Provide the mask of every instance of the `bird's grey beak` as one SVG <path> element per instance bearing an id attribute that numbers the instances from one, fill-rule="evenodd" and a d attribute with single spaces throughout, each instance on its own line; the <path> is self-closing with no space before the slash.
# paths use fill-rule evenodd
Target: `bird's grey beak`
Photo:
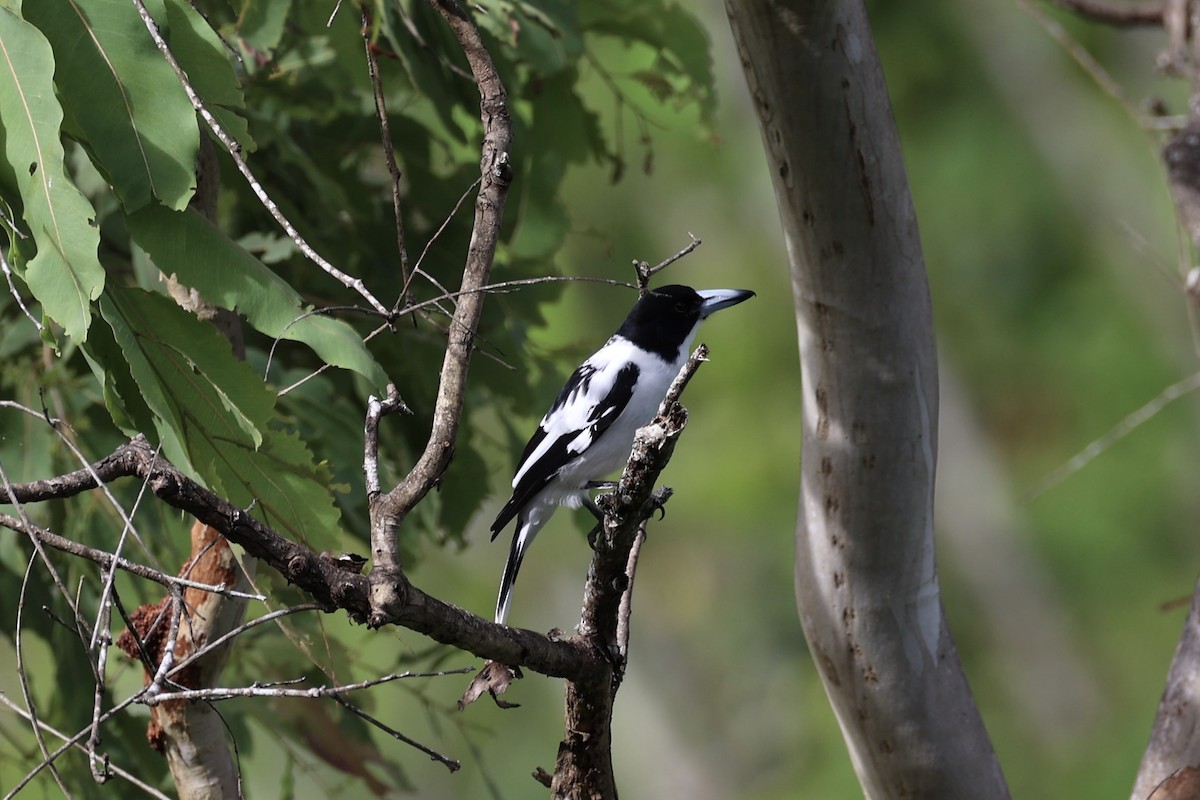
<path id="1" fill-rule="evenodd" d="M 718 311 L 740 303 L 756 295 L 753 291 L 728 289 L 709 289 L 696 292 L 704 299 L 700 311 L 701 320 Z"/>

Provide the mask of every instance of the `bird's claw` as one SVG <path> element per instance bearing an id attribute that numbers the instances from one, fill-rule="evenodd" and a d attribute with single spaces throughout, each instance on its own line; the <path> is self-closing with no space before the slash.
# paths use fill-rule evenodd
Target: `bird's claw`
<path id="1" fill-rule="evenodd" d="M 652 494 L 643 508 L 643 516 L 648 519 L 657 511 L 660 515 L 660 521 L 664 519 L 666 511 L 665 507 L 666 503 L 673 494 L 673 490 L 669 487 L 663 487 Z"/>
<path id="2" fill-rule="evenodd" d="M 603 528 L 602 523 L 598 523 L 587 533 L 587 539 L 589 547 L 594 551 L 596 551 L 598 546 L 598 538 Z"/>

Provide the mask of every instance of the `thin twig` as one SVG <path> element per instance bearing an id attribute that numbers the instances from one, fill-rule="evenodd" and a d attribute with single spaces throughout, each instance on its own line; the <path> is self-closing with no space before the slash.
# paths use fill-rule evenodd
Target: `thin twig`
<path id="1" fill-rule="evenodd" d="M 616 629 L 616 644 L 619 657 L 617 674 L 623 673 L 623 665 L 627 663 L 629 656 L 630 626 L 632 611 L 632 599 L 637 567 L 641 548 L 646 539 L 646 531 L 647 523 L 644 519 L 639 527 L 630 549 L 626 570 L 628 585 L 620 600 Z"/>
<path id="2" fill-rule="evenodd" d="M 675 404 L 679 402 L 682 393 L 699 368 L 701 364 L 708 361 L 709 350 L 706 344 L 701 343 L 695 349 L 687 361 L 673 380 L 659 408 L 658 416 L 667 416 Z"/>
<path id="3" fill-rule="evenodd" d="M 1112 97 L 1133 121 L 1140 126 L 1145 127 L 1142 116 L 1133 102 L 1129 99 L 1121 86 L 1094 56 L 1054 18 L 1046 12 L 1040 4 L 1031 0 L 1017 0 L 1017 5 L 1041 24 L 1044 30 L 1062 47 L 1105 93 Z"/>
<path id="4" fill-rule="evenodd" d="M 0 269 L 5 275 L 11 293 L 23 313 L 35 326 L 40 333 L 43 329 L 43 326 L 40 320 L 36 319 L 27 308 L 15 284 L 13 274 L 3 249 L 0 249 Z"/>
<path id="5" fill-rule="evenodd" d="M 408 279 L 403 287 L 400 295 L 393 307 L 393 311 L 399 311 L 403 299 L 410 297 L 410 283 L 418 274 L 430 281 L 433 285 L 445 294 L 450 294 L 439 281 L 421 268 L 432 245 L 437 241 L 453 219 L 471 193 L 480 185 L 482 178 L 476 178 L 460 196 L 449 213 L 426 243 Z"/>
<path id="6" fill-rule="evenodd" d="M 337 1 L 326 22 L 326 28 L 330 28 L 332 25 L 335 18 L 342 6 L 344 0 L 337 0 Z"/>
<path id="7" fill-rule="evenodd" d="M 391 179 L 393 213 L 401 271 L 402 284 L 406 289 L 397 302 L 402 305 L 407 304 L 410 299 L 407 294 L 409 283 L 409 267 L 401 205 L 401 174 L 395 157 L 381 76 L 375 49 L 370 37 L 371 15 L 370 6 L 364 2 L 361 6 L 361 30 L 366 56 L 369 76 L 372 84 L 376 113 L 385 159 Z"/>
<path id="8" fill-rule="evenodd" d="M 391 328 L 390 323 L 403 316 L 417 313 L 433 306 L 450 318 L 450 313 L 441 307 L 441 302 L 448 299 L 455 300 L 465 295 L 481 292 L 505 293 L 512 289 L 543 284 L 563 282 L 588 282 L 633 289 L 638 287 L 634 284 L 623 280 L 589 276 L 544 276 L 535 278 L 515 279 L 451 292 L 437 283 L 443 294 L 402 307 L 398 306 L 392 314 L 385 316 L 390 322 L 376 328 L 364 337 L 362 341 L 367 342 Z M 311 309 L 293 318 L 273 340 L 264 369 L 264 380 L 269 373 L 277 346 L 283 341 L 287 330 L 309 317 L 347 312 L 379 316 L 376 311 L 359 306 L 341 305 Z M 331 368 L 330 364 L 324 364 L 294 383 L 277 392 L 277 396 L 283 396 Z M 654 268 L 656 271 L 670 262 L 665 262 Z M 417 272 L 424 273 L 417 265 Z"/>
<path id="9" fill-rule="evenodd" d="M 123 558 L 115 557 L 109 552 L 89 547 L 51 532 L 25 520 L 19 519 L 0 513 L 0 526 L 28 535 L 38 545 L 44 544 L 54 549 L 91 560 L 107 568 L 115 562 L 118 568 L 136 576 L 150 580 L 169 588 L 174 587 L 191 588 L 232 597 L 262 601 L 267 599 L 264 595 L 241 592 L 222 585 L 212 585 L 169 575 Z"/>
<path id="10" fill-rule="evenodd" d="M 30 558 L 24 574 L 18 598 L 14 642 L 16 661 L 16 671 L 36 743 L 44 759 L 50 759 L 50 754 L 42 736 L 38 717 L 23 658 L 23 615 L 27 593 L 28 581 L 37 557 L 35 553 Z M 51 765 L 51 773 L 55 781 L 66 796 L 71 797 L 60 774 L 55 766 Z"/>
<path id="11" fill-rule="evenodd" d="M 163 692 L 163 685 L 174 664 L 175 655 L 181 619 L 183 614 L 184 604 L 182 593 L 177 590 L 171 590 L 171 605 L 172 609 L 171 624 L 168 634 L 164 642 L 160 659 L 156 672 L 147 688 L 146 697 L 151 698 Z"/>
<path id="12" fill-rule="evenodd" d="M 241 145 L 226 132 L 198 95 L 184 71 L 178 63 L 142 0 L 132 0 L 157 47 L 181 83 L 192 105 L 225 148 L 237 168 L 242 174 L 259 201 L 307 258 L 344 286 L 357 292 L 379 313 L 386 315 L 387 310 L 366 287 L 361 278 L 353 278 L 339 270 L 314 250 L 282 212 L 252 173 L 241 153 Z"/>
<path id="13" fill-rule="evenodd" d="M 633 263 L 637 277 L 637 285 L 640 295 L 644 295 L 649 291 L 648 284 L 653 276 L 667 267 L 694 251 L 702 242 L 689 231 L 690 243 L 678 252 L 654 266 L 650 267 L 647 262 L 636 260 Z"/>
<path id="14" fill-rule="evenodd" d="M 109 767 L 114 775 L 130 783 L 158 800 L 173 800 L 168 796 L 142 781 L 130 772 L 110 763 Z M 29 712 L 21 708 L 2 693 L 0 693 L 0 703 L 6 706 L 13 712 L 27 720 L 31 719 Z M 62 740 L 67 741 L 69 737 L 48 724 L 39 720 L 37 724 L 39 728 Z M 86 749 L 77 741 L 71 745 L 81 750 Z"/>
<path id="15" fill-rule="evenodd" d="M 380 399 L 372 395 L 368 398 L 368 408 L 364 425 L 364 466 L 365 486 L 368 498 L 378 497 L 381 492 L 378 465 L 378 427 L 381 419 L 391 413 L 398 412 L 410 415 L 413 413 L 402 400 L 394 384 L 388 384 L 386 397 Z"/>
<path id="16" fill-rule="evenodd" d="M 106 585 L 106 592 L 101 604 L 101 612 L 93 630 L 92 643 L 94 648 L 99 643 L 94 670 L 95 676 L 93 704 L 92 731 L 86 746 L 90 768 L 94 779 L 98 784 L 103 784 L 111 777 L 109 773 L 109 761 L 107 753 L 98 759 L 96 752 L 101 743 L 99 720 L 103 712 L 103 701 L 106 690 L 107 658 L 109 646 L 111 642 L 111 599 L 114 593 L 111 583 Z"/>
<path id="17" fill-rule="evenodd" d="M 350 703 L 339 695 L 333 695 L 333 699 L 348 710 L 390 736 L 428 755 L 430 759 L 443 764 L 452 772 L 456 772 L 461 766 L 460 762 L 443 755 L 401 733 L 382 722 L 358 707 Z"/>
<path id="18" fill-rule="evenodd" d="M 328 370 L 332 368 L 332 365 L 325 363 L 307 375 L 281 390 L 276 394 L 279 398 L 298 388 L 304 384 Z M 363 338 L 364 343 L 369 341 L 385 331 L 391 330 L 393 325 L 389 322 L 378 327 Z"/>
<path id="19" fill-rule="evenodd" d="M 44 418 L 43 412 L 15 401 L 7 400 L 0 400 L 0 407 L 17 410 L 40 419 Z M 52 418 L 52 423 L 56 424 L 61 421 L 56 418 Z"/>
<path id="20" fill-rule="evenodd" d="M 1028 502 L 1036 498 L 1077 472 L 1105 451 L 1156 415 L 1172 402 L 1200 388 L 1200 371 L 1166 388 L 1150 401 L 1132 413 L 1065 463 L 1045 476 L 1024 494 L 1023 501 Z"/>
<path id="21" fill-rule="evenodd" d="M 137 625 L 125 609 L 118 593 L 114 593 L 113 598 L 114 604 L 127 630 L 133 639 L 138 655 L 138 660 L 146 671 L 154 669 L 154 662 L 143 638 L 137 629 Z"/>
<path id="22" fill-rule="evenodd" d="M 633 289 L 638 288 L 628 281 L 590 276 L 543 276 L 538 278 L 515 279 L 452 292 L 444 291 L 441 295 L 398 309 L 392 319 L 419 312 L 431 307 L 441 308 L 439 304 L 445 299 L 457 299 L 467 295 L 481 292 L 504 293 L 517 288 L 559 282 L 588 282 Z M 341 312 L 376 313 L 358 306 L 335 306 L 309 310 L 290 322 L 288 327 L 310 316 Z M 331 368 L 330 364 L 325 364 L 278 392 L 276 396 L 283 396 Z M 380 326 L 365 336 L 363 342 L 369 341 L 391 328 L 389 324 Z M 273 343 L 268 356 L 268 369 L 276 346 L 282 338 L 282 333 Z"/>
<path id="23" fill-rule="evenodd" d="M 295 613 L 314 610 L 322 610 L 320 605 L 315 603 L 306 603 L 277 610 L 256 618 L 240 625 L 214 640 L 206 643 L 177 664 L 168 673 L 166 677 L 170 678 L 210 652 L 255 627 Z"/>
<path id="24" fill-rule="evenodd" d="M 394 8 L 405 29 L 416 43 L 426 54 L 430 59 L 435 60 L 452 74 L 474 84 L 474 79 L 471 73 L 447 58 L 440 48 L 431 47 L 427 40 L 421 34 L 404 5 L 397 3 Z M 416 79 L 412 74 L 408 64 L 402 60 L 403 68 L 412 82 L 416 84 Z"/>
<path id="25" fill-rule="evenodd" d="M 1054 4 L 1071 11 L 1092 21 L 1119 27 L 1162 26 L 1165 12 L 1165 4 L 1158 2 L 1150 2 L 1138 5 L 1108 3 L 1103 0 L 1051 0 Z"/>
<path id="26" fill-rule="evenodd" d="M 428 672 L 412 672 L 396 673 L 351 684 L 330 686 L 316 686 L 304 689 L 285 688 L 284 686 L 255 684 L 247 687 L 219 687 L 182 690 L 147 694 L 141 701 L 144 705 L 151 706 L 170 701 L 199 701 L 216 702 L 234 698 L 257 697 L 316 699 L 338 696 L 402 679 L 417 678 L 428 678 L 467 674 L 474 671 L 473 667 L 459 669 Z M 297 683 L 305 679 L 297 679 Z"/>

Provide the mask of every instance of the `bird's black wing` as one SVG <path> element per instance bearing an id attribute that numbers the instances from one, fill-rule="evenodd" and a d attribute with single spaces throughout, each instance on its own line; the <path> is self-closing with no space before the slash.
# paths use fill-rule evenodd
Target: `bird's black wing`
<path id="1" fill-rule="evenodd" d="M 628 362 L 617 368 L 616 364 L 595 366 L 590 360 L 579 367 L 568 380 L 523 451 L 516 474 L 513 494 L 491 526 L 493 540 L 527 503 L 537 495 L 572 458 L 585 451 L 605 432 L 624 410 L 633 394 L 639 372 L 638 365 Z"/>

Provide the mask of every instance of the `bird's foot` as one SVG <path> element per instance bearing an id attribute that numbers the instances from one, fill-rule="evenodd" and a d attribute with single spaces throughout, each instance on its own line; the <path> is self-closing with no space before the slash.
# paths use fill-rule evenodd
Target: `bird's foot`
<path id="1" fill-rule="evenodd" d="M 604 517 L 604 513 L 595 502 L 590 497 L 584 496 L 581 502 L 584 508 L 586 508 L 596 518 L 598 522 L 603 523 Z"/>
<path id="2" fill-rule="evenodd" d="M 603 529 L 603 523 L 601 519 L 588 533 L 587 538 L 589 546 L 594 552 L 598 549 L 599 537 Z"/>
<path id="3" fill-rule="evenodd" d="M 660 520 L 665 519 L 665 506 L 667 502 L 673 494 L 673 490 L 669 487 L 662 487 L 652 493 L 643 508 L 643 518 L 648 519 L 656 512 L 658 512 Z"/>

